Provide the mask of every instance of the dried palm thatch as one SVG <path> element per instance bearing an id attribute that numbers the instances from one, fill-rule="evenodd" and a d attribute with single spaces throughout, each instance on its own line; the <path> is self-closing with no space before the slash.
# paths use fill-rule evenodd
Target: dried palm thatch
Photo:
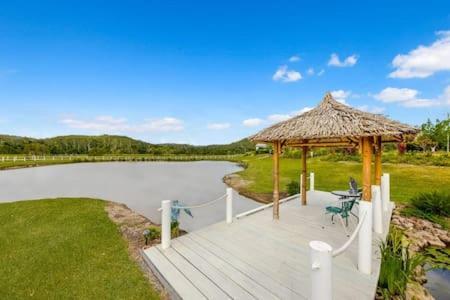
<path id="1" fill-rule="evenodd" d="M 287 120 L 273 125 L 250 137 L 250 140 L 257 142 L 271 142 L 280 141 L 285 145 L 304 145 L 308 144 L 327 145 L 331 146 L 340 144 L 357 145 L 361 137 L 381 136 L 383 142 L 395 142 L 402 141 L 405 135 L 414 135 L 418 133 L 418 129 L 396 121 L 391 120 L 381 115 L 361 111 L 343 104 L 335 100 L 330 93 L 326 93 L 322 101 L 316 108 Z"/>

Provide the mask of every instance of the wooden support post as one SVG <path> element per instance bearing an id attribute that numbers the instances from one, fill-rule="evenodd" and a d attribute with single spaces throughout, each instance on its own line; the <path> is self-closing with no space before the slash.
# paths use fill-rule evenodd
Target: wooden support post
<path id="1" fill-rule="evenodd" d="M 376 148 L 375 157 L 375 185 L 379 186 L 381 185 L 382 167 L 382 149 L 381 136 L 377 136 L 379 137 L 375 137 L 375 150 Z"/>
<path id="2" fill-rule="evenodd" d="M 280 146 L 280 141 L 275 141 L 273 147 L 273 219 L 278 221 L 279 217 L 279 156 L 281 151 Z"/>
<path id="3" fill-rule="evenodd" d="M 302 177 L 303 179 L 301 185 L 302 183 L 301 190 L 301 201 L 302 205 L 306 205 L 307 203 L 307 198 L 306 194 L 307 194 L 306 188 L 306 184 L 307 180 L 306 181 L 307 175 L 307 163 L 306 165 L 307 157 L 307 152 L 308 148 L 305 146 L 303 146 L 302 149 Z"/>
<path id="4" fill-rule="evenodd" d="M 365 201 L 371 201 L 371 169 L 372 147 L 372 141 L 370 137 L 363 137 L 362 140 L 362 181 L 363 188 L 362 199 Z"/>

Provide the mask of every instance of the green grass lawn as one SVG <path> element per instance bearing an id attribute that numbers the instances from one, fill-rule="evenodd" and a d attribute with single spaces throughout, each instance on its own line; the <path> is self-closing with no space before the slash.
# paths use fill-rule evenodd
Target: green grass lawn
<path id="1" fill-rule="evenodd" d="M 399 202 L 407 202 L 412 196 L 422 192 L 438 190 L 445 191 L 450 191 L 450 167 L 423 166 L 400 164 L 386 164 L 383 165 L 383 172 L 390 173 L 391 183 L 391 200 Z M 350 176 L 354 177 L 361 185 L 362 165 L 357 162 L 341 162 L 321 161 L 319 156 L 318 158 L 308 158 L 308 172 L 315 172 L 315 188 L 318 190 L 329 191 L 339 189 L 348 189 L 348 181 Z M 251 182 L 247 188 L 250 192 L 265 193 L 272 193 L 272 159 L 267 156 L 249 156 L 241 159 L 248 164 L 248 168 L 238 173 L 242 176 L 242 178 Z M 299 181 L 301 167 L 301 163 L 300 159 L 288 159 L 282 158 L 280 162 L 280 187 L 282 191 L 286 191 L 286 186 L 290 181 L 295 180 Z"/>
<path id="2" fill-rule="evenodd" d="M 88 199 L 73 199 L 51 199 L 0 204 L 0 299 L 7 299 L 159 299 L 158 294 L 154 291 L 137 264 L 129 258 L 126 242 L 122 238 L 117 226 L 109 219 L 104 209 L 106 205 L 105 201 Z"/>

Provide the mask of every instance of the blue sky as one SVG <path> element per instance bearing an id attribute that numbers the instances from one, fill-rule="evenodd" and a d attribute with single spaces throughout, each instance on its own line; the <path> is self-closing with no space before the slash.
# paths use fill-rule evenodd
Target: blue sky
<path id="1" fill-rule="evenodd" d="M 156 143 L 175 142 L 199 144 L 226 143 L 245 137 L 274 122 L 294 115 L 315 106 L 327 91 L 332 91 L 339 100 L 361 109 L 384 114 L 401 121 L 416 125 L 428 119 L 445 118 L 450 108 L 450 3 L 446 1 L 427 1 L 425 5 L 411 1 L 337 2 L 314 4 L 309 2 L 281 1 L 268 2 L 258 1 L 121 1 L 2 1 L 0 5 L 0 133 L 41 137 L 69 134 L 123 134 Z"/>

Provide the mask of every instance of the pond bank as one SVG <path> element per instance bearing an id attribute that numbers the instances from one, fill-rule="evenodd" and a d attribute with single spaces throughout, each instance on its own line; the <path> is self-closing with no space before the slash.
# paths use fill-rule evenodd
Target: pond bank
<path id="1" fill-rule="evenodd" d="M 408 299 L 414 299 L 413 297 L 420 299 L 449 299 L 444 295 L 450 295 L 450 272 L 447 270 L 443 271 L 433 270 L 425 270 L 433 267 L 435 260 L 430 254 L 436 252 L 436 250 L 443 249 L 444 251 L 450 247 L 450 233 L 440 225 L 426 220 L 414 217 L 401 216 L 401 206 L 394 210 L 392 218 L 392 225 L 401 230 L 409 243 L 409 251 L 413 254 L 425 255 L 427 262 L 427 266 L 418 268 L 415 275 L 414 282 L 408 285 L 406 293 Z M 450 268 L 450 257 L 448 257 L 439 262 L 443 267 Z"/>
<path id="2" fill-rule="evenodd" d="M 109 218 L 119 227 L 122 236 L 127 242 L 129 255 L 140 267 L 146 277 L 154 288 L 160 295 L 161 299 L 168 299 L 167 295 L 159 281 L 151 271 L 143 260 L 140 250 L 145 247 L 145 240 L 143 235 L 143 231 L 151 226 L 156 226 L 147 218 L 133 211 L 123 204 L 107 201 L 105 208 Z"/>

